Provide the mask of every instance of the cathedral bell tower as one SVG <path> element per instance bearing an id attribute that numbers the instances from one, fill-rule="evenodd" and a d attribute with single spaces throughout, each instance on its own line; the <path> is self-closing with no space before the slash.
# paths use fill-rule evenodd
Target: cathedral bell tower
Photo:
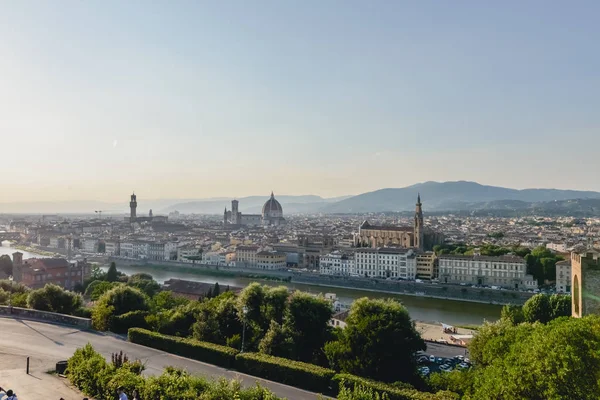
<path id="1" fill-rule="evenodd" d="M 420 194 L 419 192 L 417 200 L 414 221 L 414 246 L 422 250 L 424 246 L 424 224 L 423 219 L 422 206 L 420 198 Z"/>
<path id="2" fill-rule="evenodd" d="M 131 196 L 130 201 L 130 222 L 132 223 L 136 221 L 137 197 L 136 199 L 136 196 L 134 192 Z"/>

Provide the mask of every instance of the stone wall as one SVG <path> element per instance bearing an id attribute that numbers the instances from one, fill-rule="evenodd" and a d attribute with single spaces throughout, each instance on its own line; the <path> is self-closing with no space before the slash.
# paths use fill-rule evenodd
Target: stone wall
<path id="1" fill-rule="evenodd" d="M 293 275 L 292 282 L 335 287 L 396 293 L 399 294 L 477 302 L 485 303 L 506 304 L 516 304 L 521 305 L 535 294 L 534 293 L 508 290 L 499 290 L 484 288 L 475 288 L 466 286 L 454 285 L 446 285 L 426 283 L 418 283 L 411 281 L 393 281 L 374 279 L 315 275 L 302 274 L 304 275 Z"/>
<path id="2" fill-rule="evenodd" d="M 36 320 L 74 326 L 79 328 L 86 329 L 91 328 L 91 319 L 83 318 L 63 314 L 16 307 L 0 306 L 0 316 L 5 316 L 9 317 Z"/>

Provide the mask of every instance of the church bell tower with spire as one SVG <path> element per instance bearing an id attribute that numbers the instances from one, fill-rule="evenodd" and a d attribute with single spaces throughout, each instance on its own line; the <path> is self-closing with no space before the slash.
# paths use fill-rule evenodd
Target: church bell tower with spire
<path id="1" fill-rule="evenodd" d="M 422 207 L 420 196 L 419 192 L 417 199 L 415 214 L 414 221 L 414 246 L 422 250 L 424 247 L 424 227 Z"/>

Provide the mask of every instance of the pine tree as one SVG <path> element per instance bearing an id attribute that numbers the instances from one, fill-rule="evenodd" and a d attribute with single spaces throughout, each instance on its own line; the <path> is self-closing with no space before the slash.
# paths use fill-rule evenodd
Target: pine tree
<path id="1" fill-rule="evenodd" d="M 219 296 L 220 294 L 220 289 L 219 284 L 220 283 L 216 282 L 213 291 L 212 296 L 215 297 Z"/>
<path id="2" fill-rule="evenodd" d="M 116 282 L 118 278 L 118 275 L 115 262 L 111 262 L 111 264 L 107 272 L 106 279 L 109 282 Z"/>

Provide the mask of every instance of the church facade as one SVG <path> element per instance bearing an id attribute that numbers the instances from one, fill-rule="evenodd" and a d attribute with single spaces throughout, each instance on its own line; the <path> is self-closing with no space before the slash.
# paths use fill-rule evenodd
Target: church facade
<path id="1" fill-rule="evenodd" d="M 275 198 L 272 192 L 270 197 L 263 206 L 261 214 L 244 214 L 239 211 L 239 200 L 232 200 L 231 205 L 231 210 L 224 209 L 223 224 L 233 226 L 278 226 L 284 224 L 283 211 L 280 203 Z"/>
<path id="2" fill-rule="evenodd" d="M 372 225 L 366 220 L 360 225 L 358 234 L 355 237 L 355 244 L 358 248 L 366 246 L 376 248 L 376 247 L 393 246 L 408 248 L 417 248 L 421 250 L 431 250 L 434 245 L 444 243 L 444 236 L 427 228 L 424 225 L 422 206 L 420 195 L 418 195 L 416 206 L 413 226 L 395 227 L 397 226 L 380 226 Z"/>

